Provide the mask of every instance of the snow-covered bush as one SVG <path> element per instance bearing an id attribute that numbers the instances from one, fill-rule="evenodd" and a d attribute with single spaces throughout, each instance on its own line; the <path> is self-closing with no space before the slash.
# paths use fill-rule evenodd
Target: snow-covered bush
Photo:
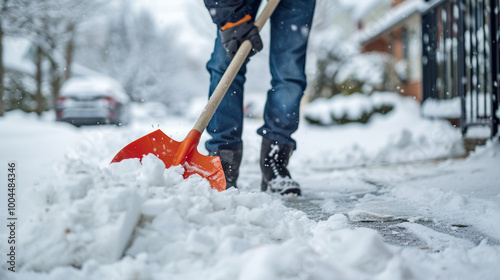
<path id="1" fill-rule="evenodd" d="M 323 54 L 318 57 L 316 64 L 317 71 L 313 82 L 314 86 L 312 89 L 312 99 L 319 97 L 330 97 L 340 93 L 347 95 L 354 93 L 372 93 L 375 91 L 391 91 L 396 88 L 398 78 L 397 74 L 393 69 L 391 58 L 388 54 L 378 52 L 358 53 L 347 46 L 337 46 L 327 50 L 323 50 Z"/>
<path id="2" fill-rule="evenodd" d="M 396 101 L 396 93 L 385 93 L 377 92 L 377 93 L 370 95 L 355 93 L 348 96 L 342 95 L 336 95 L 330 99 L 322 98 L 317 99 L 307 105 L 304 112 L 305 118 L 309 123 L 320 125 L 329 125 L 350 123 L 352 122 L 367 123 L 373 115 L 378 113 L 385 114 L 391 111 L 395 107 Z"/>
<path id="3" fill-rule="evenodd" d="M 335 81 L 334 77 L 349 56 L 358 51 L 352 48 L 356 47 L 347 43 L 342 43 L 341 34 L 335 30 L 328 30 L 328 36 L 323 36 L 315 42 L 314 47 L 313 45 L 316 62 L 313 85 L 311 94 L 313 99 L 317 97 L 330 97 L 340 92 L 339 88 Z"/>
<path id="4" fill-rule="evenodd" d="M 375 91 L 392 90 L 395 88 L 394 79 L 392 78 L 393 74 L 389 65 L 391 59 L 389 55 L 378 52 L 370 52 L 355 55 L 351 57 L 340 66 L 334 76 L 334 80 L 341 93 L 348 95 L 356 92 L 371 93 Z"/>

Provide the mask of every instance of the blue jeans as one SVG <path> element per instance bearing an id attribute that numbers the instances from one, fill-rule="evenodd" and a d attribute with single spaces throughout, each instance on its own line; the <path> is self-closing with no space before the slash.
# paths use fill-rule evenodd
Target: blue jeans
<path id="1" fill-rule="evenodd" d="M 296 148 L 296 143 L 290 135 L 298 129 L 300 101 L 306 87 L 305 65 L 307 44 L 315 6 L 315 0 L 282 0 L 270 18 L 271 29 L 270 52 L 271 88 L 268 92 L 264 113 L 264 125 L 256 131 L 264 137 L 276 141 L 281 145 L 287 145 Z M 243 125 L 243 97 L 246 69 L 246 62 L 236 76 L 210 122 L 206 131 L 213 137 L 205 143 L 207 151 L 228 150 L 241 150 L 243 146 L 241 137 Z M 209 97 L 212 94 L 230 62 L 217 31 L 217 37 L 211 58 L 207 64 L 207 69 L 211 75 L 210 82 Z M 261 0 L 246 0 L 247 4 L 254 8 L 253 19 Z"/>

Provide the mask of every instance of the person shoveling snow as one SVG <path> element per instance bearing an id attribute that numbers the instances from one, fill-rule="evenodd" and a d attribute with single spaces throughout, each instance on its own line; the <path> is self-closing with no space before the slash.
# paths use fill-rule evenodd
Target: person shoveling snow
<path id="1" fill-rule="evenodd" d="M 183 142 L 177 142 L 158 130 L 135 141 L 124 148 L 115 156 L 112 162 L 117 162 L 130 158 L 141 158 L 145 155 L 152 153 L 164 161 L 166 167 L 183 165 L 186 171 L 183 178 L 197 174 L 209 180 L 212 187 L 218 190 L 236 188 L 242 156 L 243 94 L 247 59 L 263 48 L 259 32 L 272 13 L 270 66 L 273 78 L 272 83 L 273 88 L 269 90 L 264 115 L 264 124 L 257 132 L 263 136 L 260 163 L 262 174 L 261 190 L 289 194 L 301 195 L 300 185 L 291 176 L 287 166 L 293 151 L 296 147 L 296 141 L 290 137 L 298 128 L 300 101 L 306 88 L 305 61 L 308 37 L 308 29 L 311 25 L 315 6 L 315 0 L 295 2 L 291 0 L 270 0 L 259 18 L 253 21 L 261 2 L 252 0 L 242 2 L 206 0 L 205 4 L 219 30 L 211 59 L 206 66 L 211 75 L 210 96 L 209 101 L 193 128 Z M 205 143 L 210 156 L 203 156 L 195 150 L 206 127 L 212 138 Z M 296 28 L 286 29 L 280 28 L 283 24 L 303 27 L 300 31 Z"/>

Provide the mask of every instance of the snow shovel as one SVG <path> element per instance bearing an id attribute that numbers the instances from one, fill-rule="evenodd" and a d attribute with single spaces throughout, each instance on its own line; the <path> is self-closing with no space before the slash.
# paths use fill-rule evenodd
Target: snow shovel
<path id="1" fill-rule="evenodd" d="M 240 47 L 217 86 L 196 123 L 186 137 L 182 142 L 178 142 L 170 138 L 160 130 L 154 131 L 132 142 L 119 151 L 112 160 L 111 163 L 119 162 L 125 159 L 136 158 L 142 159 L 144 155 L 153 154 L 165 163 L 166 168 L 173 166 L 182 165 L 185 170 L 183 177 L 187 178 L 192 175 L 197 174 L 209 181 L 211 187 L 219 191 L 226 190 L 225 178 L 219 157 L 211 157 L 200 154 L 197 150 L 197 146 L 200 140 L 201 134 L 206 128 L 209 122 L 239 70 L 245 61 L 252 48 L 250 41 L 246 40 Z M 260 31 L 279 3 L 279 0 L 269 0 L 264 9 L 258 18 L 254 23 Z"/>

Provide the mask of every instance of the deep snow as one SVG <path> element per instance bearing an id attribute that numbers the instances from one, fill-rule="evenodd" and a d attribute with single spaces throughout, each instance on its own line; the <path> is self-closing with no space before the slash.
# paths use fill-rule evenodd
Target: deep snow
<path id="1" fill-rule="evenodd" d="M 464 159 L 459 130 L 442 121 L 421 119 L 416 100 L 392 95 L 396 108 L 388 114 L 374 116 L 368 125 L 355 124 L 325 127 L 312 126 L 303 121 L 296 135 L 298 148 L 289 165 L 293 175 L 303 186 L 304 197 L 286 197 L 260 192 L 258 160 L 260 141 L 255 131 L 261 124 L 261 119 L 245 119 L 245 144 L 240 189 L 218 192 L 209 188 L 208 182 L 198 177 L 183 180 L 181 167 L 165 169 L 162 162 L 153 156 L 145 156 L 142 166 L 137 158 L 108 166 L 109 162 L 116 152 L 132 140 L 159 128 L 176 140 L 182 140 L 194 122 L 192 117 L 171 116 L 160 104 L 137 105 L 134 109 L 135 121 L 126 127 L 97 126 L 78 129 L 66 124 L 53 122 L 52 112 L 40 119 L 17 112 L 9 112 L 0 122 L 2 141 L 0 152 L 2 163 L 14 159 L 18 165 L 18 241 L 16 274 L 6 271 L 5 255 L 7 243 L 5 227 L 1 227 L 0 250 L 3 256 L 0 279 L 142 279 L 500 279 L 500 175 L 498 171 L 500 144 L 492 141 Z M 6 191 L 1 193 L 2 208 L 6 209 Z M 0 174 L 1 181 L 6 179 L 5 167 Z M 6 222 L 5 210 L 0 218 Z M 200 144 L 199 152 L 207 152 Z"/>

